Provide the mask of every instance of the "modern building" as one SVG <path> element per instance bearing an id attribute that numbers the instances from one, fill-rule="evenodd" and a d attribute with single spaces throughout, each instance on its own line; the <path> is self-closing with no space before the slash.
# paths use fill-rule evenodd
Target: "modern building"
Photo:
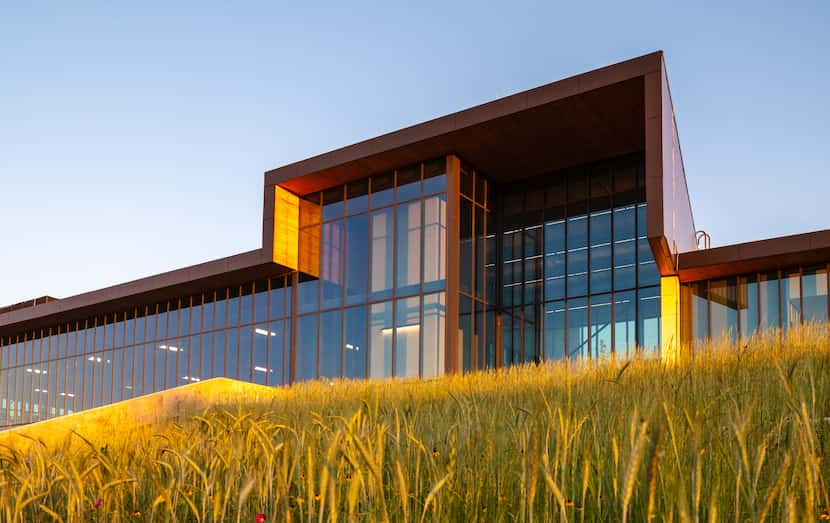
<path id="1" fill-rule="evenodd" d="M 530 90 L 269 171 L 264 176 L 262 248 L 226 258 L 63 299 L 46 297 L 0 310 L 0 425 L 16 425 L 73 412 L 216 376 L 226 376 L 272 386 L 320 378 L 428 377 L 544 360 L 629 356 L 638 351 L 668 358 L 696 340 L 726 335 L 738 340 L 770 327 L 784 329 L 810 320 L 827 321 L 830 230 L 711 249 L 699 249 L 663 55 L 657 52 Z"/>

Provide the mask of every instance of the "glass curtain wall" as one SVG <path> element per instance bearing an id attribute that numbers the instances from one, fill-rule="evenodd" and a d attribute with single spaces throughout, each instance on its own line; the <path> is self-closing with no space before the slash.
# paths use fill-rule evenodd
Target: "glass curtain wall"
<path id="1" fill-rule="evenodd" d="M 446 158 L 405 167 L 303 197 L 303 204 L 320 208 L 320 213 L 300 213 L 300 230 L 310 238 L 319 238 L 319 276 L 296 274 L 297 303 L 296 316 L 296 362 L 292 381 L 345 377 L 350 378 L 430 377 L 444 372 L 444 331 L 446 272 Z"/>
<path id="2" fill-rule="evenodd" d="M 459 254 L 459 309 L 458 368 L 465 372 L 477 369 L 496 367 L 495 316 L 496 260 L 496 250 L 494 229 L 492 196 L 488 181 L 468 165 L 462 164 L 460 169 L 459 224 L 460 233 Z"/>
<path id="3" fill-rule="evenodd" d="M 735 277 L 694 282 L 686 285 L 692 297 L 691 318 L 693 340 L 698 344 L 710 340 L 724 340 L 735 343 L 763 331 L 778 329 L 785 333 L 788 328 L 805 323 L 828 321 L 828 266 L 813 266 L 756 274 L 748 274 Z"/>
<path id="4" fill-rule="evenodd" d="M 632 355 L 638 347 L 649 353 L 658 353 L 660 340 L 660 278 L 646 235 L 646 209 L 643 159 L 640 154 L 552 173 L 511 187 L 500 188 L 500 246 L 498 250 L 501 327 L 501 361 L 503 365 L 564 358 L 602 358 L 613 354 Z"/>
<path id="5" fill-rule="evenodd" d="M 23 424 L 66 414 L 214 377 L 223 376 L 268 385 L 282 385 L 289 381 L 290 343 L 291 277 L 278 277 L 90 318 L 0 340 L 0 426 Z"/>

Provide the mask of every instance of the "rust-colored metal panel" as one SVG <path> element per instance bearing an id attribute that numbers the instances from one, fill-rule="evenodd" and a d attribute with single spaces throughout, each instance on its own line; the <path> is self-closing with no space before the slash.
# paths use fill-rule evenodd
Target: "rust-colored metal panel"
<path id="1" fill-rule="evenodd" d="M 445 332 L 445 372 L 449 374 L 460 372 L 459 357 L 459 272 L 460 268 L 459 257 L 460 235 L 460 178 L 461 162 L 459 158 L 451 155 L 447 157 L 446 166 L 447 212 L 447 231 L 446 236 L 447 250 Z"/>
<path id="2" fill-rule="evenodd" d="M 273 261 L 287 267 L 296 270 L 299 266 L 298 260 L 299 256 L 299 230 L 300 200 L 297 196 L 282 188 L 277 186 L 274 192 L 273 218 L 274 224 L 272 233 L 273 253 Z"/>
<path id="3" fill-rule="evenodd" d="M 679 259 L 679 275 L 682 282 L 687 282 L 757 272 L 763 272 L 797 266 L 820 264 L 830 261 L 830 229 L 812 232 L 768 239 L 708 249 L 680 253 Z"/>

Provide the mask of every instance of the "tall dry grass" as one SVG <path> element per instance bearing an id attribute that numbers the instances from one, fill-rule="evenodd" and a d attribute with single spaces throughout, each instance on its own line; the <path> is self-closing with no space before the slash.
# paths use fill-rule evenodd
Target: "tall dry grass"
<path id="1" fill-rule="evenodd" d="M 754 339 L 737 348 L 713 343 L 676 365 L 654 360 L 608 361 L 584 365 L 550 364 L 423 381 L 304 383 L 274 398 L 240 399 L 239 406 L 177 416 L 176 420 L 99 440 L 94 433 L 74 435 L 57 449 L 35 444 L 22 451 L 8 447 L 0 449 L 0 521 L 258 521 L 261 515 L 267 521 L 811 521 L 829 517 L 830 433 L 830 337 L 826 327 L 810 326 L 790 332 L 785 340 L 775 336 Z"/>

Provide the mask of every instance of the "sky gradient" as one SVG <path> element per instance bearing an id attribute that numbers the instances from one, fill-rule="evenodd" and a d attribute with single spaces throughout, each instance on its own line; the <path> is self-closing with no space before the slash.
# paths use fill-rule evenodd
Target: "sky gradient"
<path id="1" fill-rule="evenodd" d="M 536 86 L 660 49 L 664 49 L 696 226 L 711 233 L 713 246 L 828 228 L 830 181 L 830 5 L 827 1 L 779 3 L 749 2 L 728 7 L 717 1 L 672 8 L 667 2 L 570 2 L 448 3 L 423 1 L 413 5 L 353 2 L 285 7 L 272 3 L 164 5 L 145 2 L 126 8 L 91 2 L 0 8 L 0 306 L 46 294 L 64 297 L 260 247 L 263 172 L 268 169 Z"/>

